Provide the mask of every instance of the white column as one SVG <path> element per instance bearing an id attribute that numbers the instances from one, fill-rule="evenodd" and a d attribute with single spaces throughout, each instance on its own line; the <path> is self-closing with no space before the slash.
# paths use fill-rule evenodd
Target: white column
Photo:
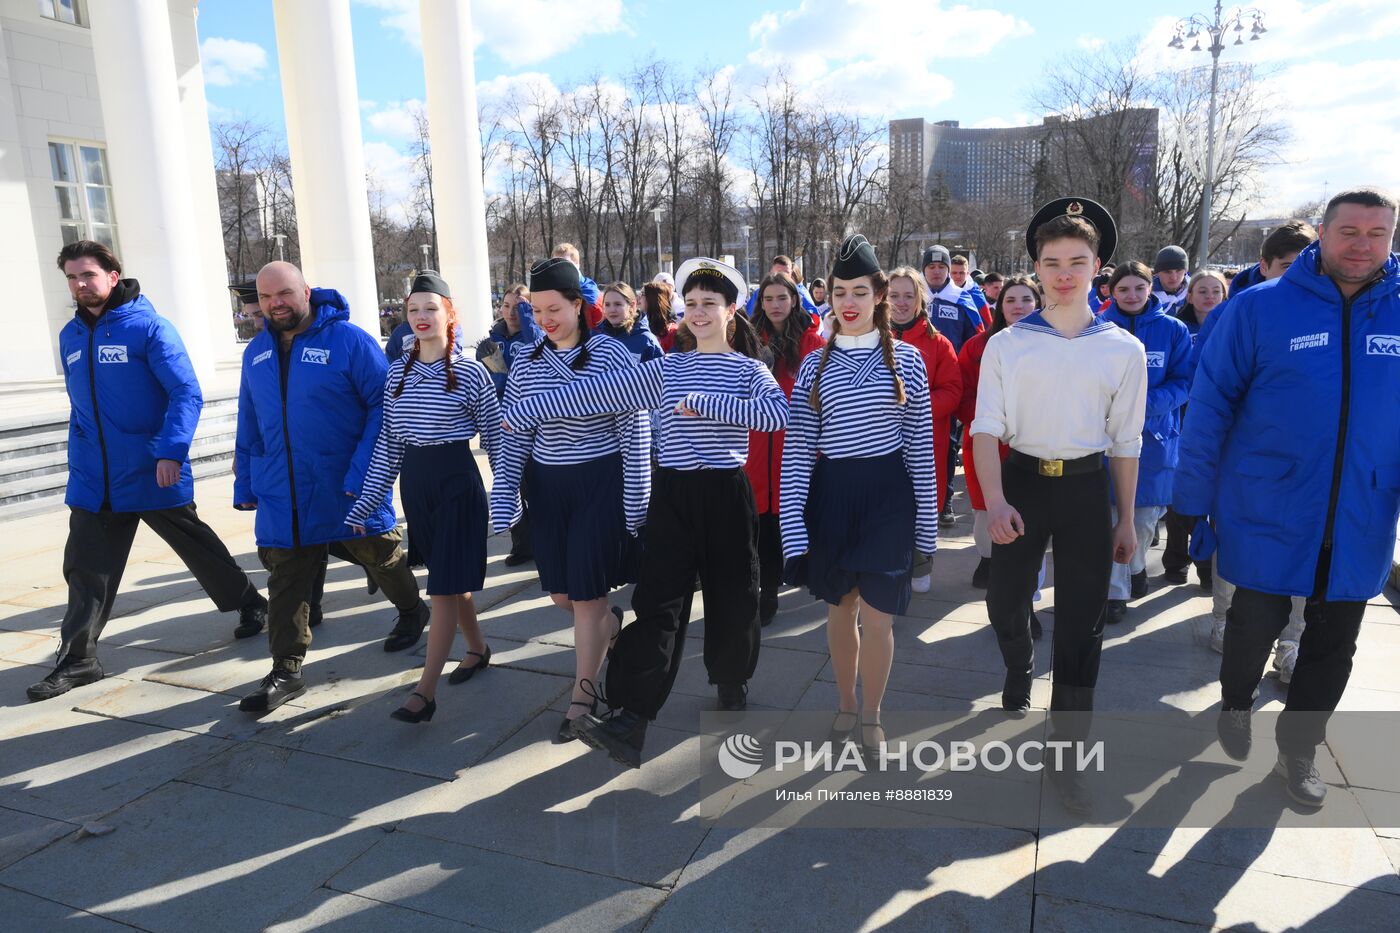
<path id="1" fill-rule="evenodd" d="M 420 10 L 431 148 L 433 159 L 433 189 L 440 271 L 453 291 L 454 301 L 466 340 L 474 342 L 487 335 L 492 321 L 492 313 L 484 196 L 481 165 L 482 157 L 472 49 L 474 45 L 469 0 L 420 0 Z"/>
<path id="2" fill-rule="evenodd" d="M 311 286 L 335 288 L 348 298 L 352 320 L 377 337 L 380 333 L 357 85 L 352 44 L 349 0 L 274 0 L 275 24 L 303 272 Z"/>
<path id="3" fill-rule="evenodd" d="M 94 56 L 107 141 L 124 274 L 140 280 L 143 291 L 159 313 L 172 321 L 180 332 L 200 380 L 208 385 L 213 375 L 208 309 L 203 288 L 204 268 L 191 206 L 193 199 L 188 156 L 173 55 L 170 20 L 166 3 L 137 0 L 107 0 L 89 5 Z"/>
<path id="4" fill-rule="evenodd" d="M 168 0 L 174 53 L 193 196 L 192 211 L 198 231 L 198 247 L 201 255 L 203 275 L 200 297 L 209 313 L 212 352 L 216 360 L 236 360 L 240 357 L 227 285 L 228 269 L 224 246 L 210 125 L 199 51 L 195 0 Z"/>
<path id="5" fill-rule="evenodd" d="M 0 24 L 0 216 L 5 218 L 5 248 L 0 251 L 0 280 L 5 282 L 6 299 L 0 303 L 0 329 L 6 337 L 0 344 L 0 380 L 50 379 L 55 373 L 55 335 L 50 332 L 42 274 L 58 275 L 50 256 L 41 262 L 35 238 L 30 199 L 8 58 L 4 54 L 4 28 Z"/>

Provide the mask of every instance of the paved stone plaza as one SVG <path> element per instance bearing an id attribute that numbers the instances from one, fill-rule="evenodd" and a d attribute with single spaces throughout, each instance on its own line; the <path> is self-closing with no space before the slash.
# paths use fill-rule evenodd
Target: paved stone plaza
<path id="1" fill-rule="evenodd" d="M 99 653 L 109 679 L 42 704 L 26 704 L 23 688 L 48 672 L 66 596 L 60 569 L 67 512 L 54 511 L 5 523 L 0 578 L 0 929 L 139 929 L 172 931 L 537 929 L 968 930 L 1394 930 L 1400 927 L 1400 829 L 1021 831 L 988 827 L 877 831 L 715 829 L 698 818 L 697 713 L 715 705 L 700 658 L 703 622 L 695 622 L 676 692 L 649 736 L 647 766 L 629 773 L 579 744 L 551 745 L 573 670 L 570 623 L 538 590 L 533 566 L 504 569 L 505 537 L 492 538 L 489 588 L 479 597 L 484 627 L 495 653 L 491 670 L 460 687 L 442 686 L 436 720 L 416 727 L 389 721 L 422 657 L 380 650 L 394 612 L 380 597 L 367 598 L 358 568 L 333 563 L 320 627 L 308 658 L 308 693 L 260 721 L 238 712 L 236 703 L 269 669 L 265 639 L 233 640 L 234 615 L 220 615 L 162 541 L 142 529 Z M 933 591 L 896 624 L 897 650 L 886 710 L 967 710 L 992 706 L 1000 695 L 1001 662 L 980 598 L 968 583 L 975 559 L 964 514 L 936 558 Z M 1106 640 L 1097 702 L 1101 709 L 1206 711 L 1216 702 L 1218 658 L 1206 645 L 1209 603 L 1193 584 L 1150 592 Z M 749 701 L 755 708 L 834 710 L 821 607 L 793 590 L 768 630 Z M 1370 608 L 1344 709 L 1400 710 L 1400 613 L 1384 596 Z M 200 509 L 262 586 L 249 516 L 230 509 L 231 481 L 226 475 L 197 485 Z M 1283 797 L 1266 736 L 1244 768 L 1257 770 L 1261 791 Z M 1353 750 L 1333 748 L 1318 757 L 1323 778 L 1340 785 Z M 1048 633 L 1038 652 L 1037 706 L 1046 703 Z M 1281 686 L 1265 681 L 1265 708 L 1280 708 Z M 1040 606 L 1048 630 L 1053 624 L 1053 587 Z M 1362 791 L 1334 786 L 1327 807 Z"/>

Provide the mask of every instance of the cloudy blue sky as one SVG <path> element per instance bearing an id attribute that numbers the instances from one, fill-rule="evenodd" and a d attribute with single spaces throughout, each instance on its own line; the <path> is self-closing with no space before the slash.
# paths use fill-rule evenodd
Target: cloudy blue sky
<path id="1" fill-rule="evenodd" d="M 1035 77 L 1049 65 L 1109 42 L 1130 42 L 1153 67 L 1178 68 L 1208 63 L 1207 55 L 1164 48 L 1178 17 L 1210 9 L 1207 0 L 1138 0 L 1130 5 L 1112 0 L 1049 4 L 1035 0 L 786 0 L 706 0 L 474 0 L 476 70 L 482 101 L 498 98 L 522 81 L 564 91 L 594 74 L 621 75 L 636 61 L 655 55 L 687 70 L 703 66 L 730 67 L 741 87 L 780 65 L 812 93 L 891 118 L 960 119 L 964 126 L 998 126 L 1040 121 L 1030 102 Z M 1257 212 L 1280 211 L 1352 183 L 1400 183 L 1400 0 L 1260 0 L 1269 32 L 1262 41 L 1226 49 L 1225 58 L 1252 60 L 1268 70 L 1293 138 L 1282 162 L 1269 171 Z M 367 163 L 392 198 L 406 186 L 409 110 L 425 98 L 416 0 L 352 0 L 353 30 Z M 248 117 L 280 129 L 283 118 L 271 0 L 200 0 L 199 27 L 211 120 Z"/>

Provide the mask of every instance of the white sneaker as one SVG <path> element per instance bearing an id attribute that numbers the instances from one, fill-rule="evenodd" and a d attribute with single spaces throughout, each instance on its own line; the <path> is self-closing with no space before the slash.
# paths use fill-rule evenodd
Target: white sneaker
<path id="1" fill-rule="evenodd" d="M 1224 638 L 1226 623 L 1224 619 L 1217 618 L 1213 618 L 1209 642 L 1210 647 L 1213 651 L 1223 654 Z"/>
<path id="2" fill-rule="evenodd" d="M 1286 685 L 1290 683 L 1296 665 L 1298 650 L 1298 643 L 1290 641 L 1279 641 L 1273 659 L 1273 667 L 1278 674 L 1279 683 Z"/>
<path id="3" fill-rule="evenodd" d="M 931 574 L 924 574 L 926 575 L 912 577 L 911 582 L 911 587 L 914 593 L 924 594 L 930 592 L 931 582 Z"/>

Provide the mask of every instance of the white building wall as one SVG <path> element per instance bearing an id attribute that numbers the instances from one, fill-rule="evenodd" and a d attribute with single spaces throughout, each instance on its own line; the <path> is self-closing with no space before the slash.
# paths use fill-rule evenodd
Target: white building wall
<path id="1" fill-rule="evenodd" d="M 106 143 L 96 82 L 90 32 L 87 28 L 43 19 L 34 0 L 0 0 L 0 26 L 13 99 L 29 197 L 31 226 L 42 285 L 42 307 L 33 311 L 45 318 L 50 345 L 34 348 L 34 352 L 48 354 L 50 375 L 59 372 L 56 334 L 72 314 L 72 303 L 64 279 L 53 263 L 62 243 L 47 146 L 50 137 Z M 14 217 L 15 227 L 22 227 L 27 219 Z M 122 218 L 116 217 L 119 238 Z"/>

